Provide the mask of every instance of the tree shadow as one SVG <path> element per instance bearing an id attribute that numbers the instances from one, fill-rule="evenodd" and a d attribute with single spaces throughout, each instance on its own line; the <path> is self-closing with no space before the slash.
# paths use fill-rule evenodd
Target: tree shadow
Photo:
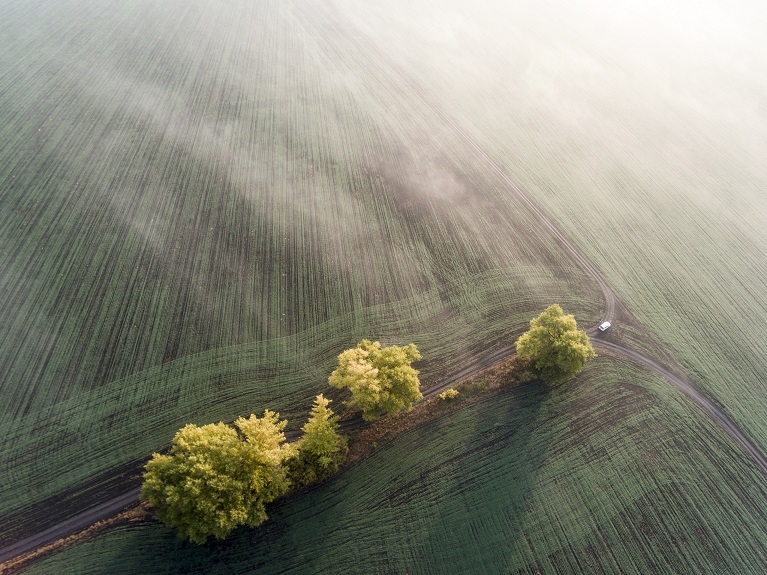
<path id="1" fill-rule="evenodd" d="M 543 384 L 532 383 L 506 392 L 500 396 L 477 406 L 473 431 L 462 451 L 451 461 L 439 462 L 434 471 L 444 476 L 441 488 L 444 494 L 438 504 L 433 523 L 412 554 L 417 561 L 412 568 L 422 565 L 436 565 L 439 572 L 485 573 L 506 571 L 509 559 L 521 540 L 527 539 L 527 544 L 533 545 L 523 530 L 529 502 L 535 490 L 537 472 L 545 460 L 550 437 L 540 431 L 549 391 Z"/>
<path id="2" fill-rule="evenodd" d="M 333 480 L 269 506 L 270 519 L 256 529 L 238 529 L 229 539 L 200 546 L 178 541 L 173 532 L 156 524 L 125 530 L 116 540 L 101 542 L 111 553 L 98 553 L 84 544 L 81 553 L 101 557 L 98 572 L 145 573 L 149 564 L 153 573 L 360 573 L 383 573 L 431 570 L 438 572 L 504 572 L 517 547 L 535 542 L 525 541 L 524 522 L 531 497 L 535 492 L 536 476 L 545 459 L 551 434 L 542 433 L 549 390 L 535 383 L 500 392 L 403 435 Z"/>

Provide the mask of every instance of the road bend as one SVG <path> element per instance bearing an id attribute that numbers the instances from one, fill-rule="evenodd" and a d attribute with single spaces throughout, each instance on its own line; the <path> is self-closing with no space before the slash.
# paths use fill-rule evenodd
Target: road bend
<path id="1" fill-rule="evenodd" d="M 677 388 L 694 402 L 718 424 L 751 458 L 763 474 L 767 477 L 767 458 L 762 452 L 716 404 L 702 393 L 699 389 L 689 381 L 673 373 L 654 360 L 636 351 L 612 342 L 597 339 L 592 341 L 593 346 L 597 349 L 601 348 L 649 369 L 662 377 Z"/>

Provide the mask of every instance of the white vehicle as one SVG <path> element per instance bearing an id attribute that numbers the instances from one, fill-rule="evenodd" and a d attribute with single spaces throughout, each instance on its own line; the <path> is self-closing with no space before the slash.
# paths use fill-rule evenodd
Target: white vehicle
<path id="1" fill-rule="evenodd" d="M 598 329 L 603 332 L 607 330 L 611 325 L 611 323 L 607 321 L 604 322 L 598 326 Z"/>

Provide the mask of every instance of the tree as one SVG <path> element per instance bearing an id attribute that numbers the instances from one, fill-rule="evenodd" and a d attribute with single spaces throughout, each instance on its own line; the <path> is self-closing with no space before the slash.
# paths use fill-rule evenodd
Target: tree
<path id="1" fill-rule="evenodd" d="M 155 453 L 145 467 L 141 498 L 146 499 L 154 506 L 157 517 L 165 523 L 178 529 L 179 536 L 202 545 L 210 535 L 222 540 L 236 527 L 242 525 L 256 526 L 267 518 L 264 505 L 288 491 L 289 482 L 283 462 L 293 455 L 293 447 L 285 443 L 284 428 L 288 422 L 279 420 L 279 414 L 266 410 L 262 419 L 252 415 L 247 419 L 240 417 L 235 423 L 236 429 L 222 423 L 199 426 L 190 423 L 176 433 L 169 455 Z"/>
<path id="2" fill-rule="evenodd" d="M 324 480 L 336 473 L 346 456 L 348 449 L 346 438 L 339 434 L 337 418 L 328 406 L 331 400 L 325 399 L 321 393 L 316 398 L 307 423 L 302 428 L 304 434 L 297 444 L 298 454 L 289 461 L 289 465 L 291 480 L 296 486 L 307 486 Z"/>
<path id="3" fill-rule="evenodd" d="M 382 415 L 395 413 L 403 408 L 410 409 L 414 403 L 422 398 L 418 376 L 418 371 L 411 367 L 412 362 L 422 358 L 414 343 L 404 347 L 394 346 L 382 348 L 380 343 L 362 340 L 356 348 L 346 350 L 338 356 L 339 362 L 338 368 L 329 376 L 329 384 L 335 388 L 348 388 L 351 392 L 351 398 L 348 402 L 351 406 L 361 409 L 364 420 L 372 420 Z"/>
<path id="4" fill-rule="evenodd" d="M 586 362 L 596 355 L 587 335 L 584 331 L 578 329 L 573 315 L 565 315 L 559 305 L 553 304 L 530 322 L 530 329 L 516 340 L 517 355 L 529 361 L 542 379 L 550 383 L 556 383 L 568 380 L 581 371 Z"/>

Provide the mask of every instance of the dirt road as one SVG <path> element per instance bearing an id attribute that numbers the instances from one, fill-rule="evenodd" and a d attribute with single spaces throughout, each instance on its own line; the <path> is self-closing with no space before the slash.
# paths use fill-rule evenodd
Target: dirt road
<path id="1" fill-rule="evenodd" d="M 688 380 L 673 373 L 652 359 L 633 350 L 617 344 L 598 339 L 591 341 L 595 348 L 604 350 L 616 356 L 625 358 L 649 369 L 664 378 L 691 399 L 721 427 L 751 458 L 765 476 L 767 476 L 767 458 L 761 451 L 715 403 L 707 397 Z"/>

